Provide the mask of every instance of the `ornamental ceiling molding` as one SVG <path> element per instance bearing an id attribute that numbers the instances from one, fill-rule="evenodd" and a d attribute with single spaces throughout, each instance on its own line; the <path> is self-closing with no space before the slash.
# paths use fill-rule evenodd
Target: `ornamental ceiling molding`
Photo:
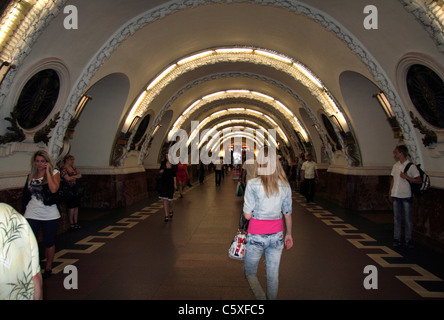
<path id="1" fill-rule="evenodd" d="M 14 79 L 24 60 L 31 52 L 33 46 L 45 29 L 51 22 L 62 10 L 67 0 L 40 0 L 33 7 L 22 22 L 20 26 L 14 34 L 12 39 L 5 45 L 5 47 L 1 53 L 1 58 L 16 66 L 16 68 L 9 71 L 0 88 L 0 106 L 4 104 L 5 99 L 9 93 Z"/>
<path id="2" fill-rule="evenodd" d="M 200 98 L 189 112 L 192 112 L 188 115 L 182 115 L 182 120 L 177 123 L 173 122 L 176 127 L 180 127 L 190 118 L 192 114 L 208 104 L 221 100 L 233 99 L 238 101 L 243 99 L 247 105 L 249 101 L 259 101 L 263 105 L 255 104 L 260 108 L 267 106 L 272 108 L 267 108 L 276 118 L 283 119 L 287 119 L 282 107 L 277 105 L 276 100 L 271 101 L 267 98 L 258 94 L 253 95 L 249 89 L 243 88 L 239 88 L 236 90 L 247 90 L 248 92 L 225 92 L 222 99 L 219 97 L 223 94 L 207 98 Z M 221 73 L 203 77 L 192 82 L 177 92 L 181 94 L 195 86 L 205 82 L 215 80 L 227 78 L 235 78 L 240 77 L 258 80 L 269 84 L 279 88 L 291 95 L 294 98 L 303 106 L 305 102 L 300 98 L 298 94 L 283 84 L 273 79 L 263 76 L 246 72 L 245 73 L 235 72 L 230 72 L 226 73 Z M 298 131 L 302 130 L 307 131 L 302 126 L 300 130 L 299 127 L 300 120 L 291 119 L 292 129 Z M 174 95 L 163 108 L 167 109 L 171 106 L 172 102 L 177 99 L 177 95 Z M 297 118 L 297 116 L 293 112 L 293 117 Z M 273 108 L 275 104 L 278 106 Z M 279 114 L 275 113 L 279 110 Z M 311 112 L 311 109 L 306 111 Z M 304 106 L 308 108 L 307 104 Z M 173 120 L 176 121 L 178 117 Z M 214 93 L 209 93 L 210 95 Z"/>
<path id="3" fill-rule="evenodd" d="M 444 21 L 437 16 L 436 12 L 443 12 L 439 5 L 434 2 L 428 3 L 424 1 L 412 0 L 399 0 L 403 5 L 406 10 L 416 18 L 434 41 L 438 49 L 442 53 L 444 53 Z"/>
<path id="4" fill-rule="evenodd" d="M 311 119 L 318 129 L 322 141 L 327 148 L 327 153 L 331 161 L 334 161 L 334 155 L 325 132 L 324 132 L 320 123 L 316 115 L 304 100 L 295 92 L 290 88 L 280 82 L 265 76 L 244 72 L 246 73 L 236 72 L 229 72 L 225 73 L 214 74 L 202 77 L 189 83 L 176 92 L 160 110 L 152 124 L 146 136 L 140 152 L 139 161 L 142 163 L 146 156 L 145 152 L 148 148 L 150 139 L 156 127 L 160 122 L 164 114 L 171 106 L 176 99 L 186 91 L 198 85 L 208 81 L 227 78 L 244 77 L 253 79 L 265 82 L 279 88 L 294 98 L 307 112 Z M 268 106 L 270 102 L 265 98 L 260 99 L 260 96 L 253 96 L 238 95 L 237 98 L 247 98 L 252 101 L 260 101 Z M 294 132 L 291 130 L 284 124 L 285 132 L 290 138 L 291 142 L 297 141 Z M 281 120 L 285 119 L 285 115 L 272 113 Z M 207 102 L 213 102 L 210 98 Z M 171 121 L 174 123 L 177 118 Z M 297 130 L 294 126 L 293 130 Z M 348 159 L 351 163 L 352 159 Z M 287 121 L 281 121 L 285 123 Z"/>
<path id="5" fill-rule="evenodd" d="M 227 115 L 223 115 L 217 119 L 210 119 L 203 125 L 199 129 L 203 130 L 210 129 L 214 127 L 217 129 L 221 127 L 232 126 L 254 126 L 258 129 L 262 130 L 267 131 L 266 127 L 272 128 L 271 122 L 266 120 L 258 115 L 250 115 L 246 116 L 245 114 L 239 111 L 240 112 L 234 112 Z M 191 138 L 192 130 L 191 126 L 187 132 L 190 132 L 190 140 Z M 235 117 L 232 117 L 234 113 Z"/>
<path id="6" fill-rule="evenodd" d="M 147 109 L 152 101 L 171 83 L 176 79 L 186 73 L 202 67 L 223 63 L 249 63 L 257 65 L 266 66 L 280 71 L 285 73 L 304 85 L 317 100 L 322 104 L 328 113 L 335 112 L 326 107 L 329 103 L 321 93 L 324 89 L 317 88 L 311 81 L 308 81 L 306 76 L 301 72 L 297 70 L 286 62 L 278 61 L 275 59 L 250 53 L 224 53 L 220 54 L 212 54 L 182 65 L 179 65 L 170 72 L 165 77 L 149 90 L 143 100 L 134 112 L 134 117 L 144 113 Z M 255 50 L 255 48 L 246 48 L 249 49 Z"/>
<path id="7" fill-rule="evenodd" d="M 243 111 L 239 110 L 232 110 L 222 109 L 227 111 L 225 113 L 215 116 L 211 114 L 199 120 L 198 129 L 201 130 L 210 129 L 214 127 L 220 126 L 221 123 L 225 123 L 231 121 L 245 121 L 246 120 L 250 122 L 259 121 L 264 125 L 261 125 L 265 130 L 264 124 L 268 129 L 274 129 L 281 126 L 274 125 L 270 120 L 265 117 L 246 110 L 247 108 L 243 107 L 244 109 Z M 190 138 L 193 133 L 193 128 L 191 122 L 189 122 L 184 130 L 189 134 Z M 280 130 L 278 130 L 278 135 L 282 140 L 285 144 L 284 136 L 280 135 Z M 220 108 L 220 105 L 216 106 Z M 268 112 L 269 110 L 265 110 Z"/>
<path id="8" fill-rule="evenodd" d="M 367 67 L 389 100 L 396 115 L 404 135 L 404 141 L 408 147 L 414 160 L 419 163 L 423 163 L 412 124 L 407 113 L 402 106 L 400 98 L 383 69 L 355 36 L 337 21 L 325 13 L 310 6 L 297 1 L 263 0 L 232 0 L 231 3 L 248 3 L 271 6 L 284 9 L 293 13 L 302 15 L 316 22 L 332 33 L 346 45 Z M 51 155 L 56 158 L 63 146 L 63 139 L 69 123 L 75 110 L 78 101 L 87 88 L 92 78 L 96 72 L 122 42 L 146 25 L 179 11 L 209 4 L 227 3 L 226 1 L 218 0 L 178 0 L 166 3 L 145 12 L 129 21 L 117 31 L 113 35 L 103 46 L 85 69 L 74 87 L 55 130 L 48 149 Z"/>
<path id="9" fill-rule="evenodd" d="M 285 139 L 281 132 L 283 126 L 288 133 L 289 131 L 287 124 L 282 121 L 282 118 L 277 119 L 273 119 L 268 115 L 272 114 L 268 107 L 258 103 L 255 101 L 248 101 L 242 100 L 238 101 L 231 99 L 226 100 L 218 100 L 216 104 L 211 103 L 204 106 L 197 111 L 198 115 L 195 117 L 199 119 L 198 129 L 201 131 L 215 127 L 218 128 L 222 126 L 231 126 L 234 124 L 241 126 L 251 125 L 258 126 L 258 128 L 267 131 L 265 128 L 274 129 L 279 126 L 281 128 L 277 130 L 277 135 L 285 144 Z M 266 110 L 267 116 L 261 115 L 257 113 L 246 111 L 252 106 Z M 183 129 L 189 133 L 189 143 L 194 136 L 192 124 L 190 121 Z M 219 109 L 228 110 L 219 115 L 209 114 L 212 109 Z M 278 120 L 282 124 L 277 124 Z M 295 141 L 290 140 L 290 144 Z"/>
<path id="10" fill-rule="evenodd" d="M 217 123 L 229 120 L 228 118 L 240 117 L 245 118 L 254 118 L 255 121 L 260 120 L 265 125 L 270 128 L 276 127 L 275 123 L 280 122 L 277 126 L 285 128 L 286 133 L 287 132 L 292 129 L 287 126 L 285 119 L 269 117 L 273 120 L 273 122 L 266 117 L 252 112 L 248 113 L 245 111 L 252 107 L 256 107 L 266 111 L 268 116 L 272 113 L 274 116 L 274 110 L 270 110 L 269 106 L 265 106 L 254 101 L 236 100 L 228 99 L 226 100 L 220 100 L 215 104 L 208 104 L 199 109 L 197 116 L 194 118 L 199 119 L 199 125 L 205 128 L 216 125 Z M 211 109 L 226 110 L 230 110 L 227 113 L 221 114 L 217 117 L 211 117 L 214 115 L 209 113 Z M 191 122 L 187 123 L 185 128 L 181 127 L 190 133 L 191 127 Z M 240 108 L 245 110 L 235 110 Z"/>
<path id="11" fill-rule="evenodd" d="M 286 117 L 282 112 L 281 117 L 275 113 L 276 109 L 271 106 L 266 107 L 266 101 L 259 96 L 257 100 L 263 103 L 260 111 L 249 111 L 248 107 L 244 107 L 244 111 L 240 111 L 236 110 L 232 111 L 227 109 L 219 109 L 220 105 L 216 106 L 212 103 L 227 99 L 231 100 L 237 96 L 235 95 L 228 95 L 221 99 L 209 100 L 205 99 L 202 103 L 196 106 L 196 110 L 193 111 L 193 114 L 199 113 L 200 109 L 216 109 L 216 111 L 199 121 L 199 130 L 209 127 L 209 122 L 222 123 L 222 114 L 218 114 L 221 112 L 225 115 L 231 116 L 233 119 L 241 115 L 245 116 L 245 117 L 257 119 L 258 117 L 267 119 L 267 124 L 270 129 L 278 129 L 279 135 L 286 144 L 291 144 L 287 137 L 289 133 L 285 134 L 282 130 L 282 136 L 280 133 L 281 128 L 279 125 L 275 125 L 269 120 L 263 116 L 263 111 L 272 115 L 280 119 Z M 193 121 L 198 117 L 192 117 L 191 115 L 182 122 L 176 126 L 177 128 L 184 129 L 186 123 L 187 125 L 186 130 L 191 126 L 191 121 Z M 178 129 L 172 127 L 168 135 L 168 140 L 172 137 Z M 293 132 L 285 127 L 286 132 Z M 260 112 L 262 117 L 255 113 L 256 112 Z M 190 136 L 194 133 L 191 131 Z"/>

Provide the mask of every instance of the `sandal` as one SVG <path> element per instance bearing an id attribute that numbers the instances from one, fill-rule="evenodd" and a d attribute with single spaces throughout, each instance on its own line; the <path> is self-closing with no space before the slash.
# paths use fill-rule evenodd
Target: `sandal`
<path id="1" fill-rule="evenodd" d="M 170 211 L 169 214 L 169 215 L 172 219 L 174 212 L 172 211 Z"/>
<path id="2" fill-rule="evenodd" d="M 167 216 L 165 216 L 164 221 L 167 222 L 169 221 L 169 217 Z"/>

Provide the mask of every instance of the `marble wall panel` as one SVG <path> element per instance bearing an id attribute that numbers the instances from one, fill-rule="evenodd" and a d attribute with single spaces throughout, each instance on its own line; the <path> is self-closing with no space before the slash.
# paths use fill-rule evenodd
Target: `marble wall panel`
<path id="1" fill-rule="evenodd" d="M 346 175 L 319 170 L 320 179 L 317 185 L 316 197 L 325 199 L 345 209 L 358 212 L 379 211 L 392 211 L 392 205 L 388 199 L 388 193 L 391 176 L 366 176 Z M 147 169 L 146 172 L 116 175 L 85 175 L 83 179 L 85 188 L 85 193 L 82 199 L 81 208 L 102 209 L 124 208 L 149 197 L 155 197 L 157 193 L 155 187 L 159 169 Z M 431 248 L 444 253 L 444 190 L 431 187 L 423 196 L 414 198 L 414 208 L 413 219 L 415 240 L 422 243 Z M 22 212 L 21 203 L 22 189 L 0 190 L 0 202 L 10 203 L 17 211 Z M 58 232 L 61 233 L 69 229 L 68 216 L 66 210 L 62 204 L 61 209 L 62 217 Z M 196 168 L 189 167 L 192 178 L 192 183 L 198 183 Z"/>

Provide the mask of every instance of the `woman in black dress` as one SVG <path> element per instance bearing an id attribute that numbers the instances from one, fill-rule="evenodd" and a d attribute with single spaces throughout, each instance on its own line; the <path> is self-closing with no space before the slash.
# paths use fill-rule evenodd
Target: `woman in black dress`
<path id="1" fill-rule="evenodd" d="M 162 161 L 159 173 L 160 173 L 160 179 L 159 198 L 163 200 L 165 216 L 165 222 L 169 221 L 169 219 L 173 217 L 173 211 L 172 204 L 174 192 L 176 189 L 176 173 L 177 169 L 175 165 L 171 164 L 168 157 L 166 153 L 164 162 Z"/>

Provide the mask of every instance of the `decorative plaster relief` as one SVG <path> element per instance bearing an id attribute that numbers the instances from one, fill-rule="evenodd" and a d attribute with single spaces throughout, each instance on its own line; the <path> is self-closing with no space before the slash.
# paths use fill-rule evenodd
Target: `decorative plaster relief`
<path id="1" fill-rule="evenodd" d="M 404 6 L 406 10 L 414 16 L 421 23 L 424 28 L 429 34 L 434 41 L 437 47 L 440 52 L 444 53 L 444 22 L 437 16 L 436 11 L 437 9 L 442 12 L 442 9 L 437 8 L 440 6 L 433 1 L 429 1 L 429 3 L 425 1 L 411 0 L 399 0 Z"/>
<path id="2" fill-rule="evenodd" d="M 282 83 L 267 77 L 250 73 L 230 72 L 228 73 L 221 73 L 203 77 L 195 80 L 177 91 L 167 102 L 162 108 L 159 115 L 155 119 L 149 130 L 144 143 L 141 149 L 140 157 L 139 161 L 143 161 L 146 156 L 146 150 L 148 143 L 155 128 L 160 121 L 161 115 L 166 109 L 167 111 L 176 99 L 186 91 L 198 85 L 208 81 L 226 78 L 245 77 L 265 82 L 281 89 L 290 95 L 306 110 L 313 122 L 317 124 L 320 129 L 321 127 L 317 118 L 312 109 L 308 107 L 307 103 L 293 90 Z M 286 125 L 284 121 L 284 126 L 292 141 L 297 141 L 292 129 Z M 275 111 L 269 109 L 268 111 L 274 114 L 277 118 L 281 118 L 286 115 L 279 114 Z M 320 133 L 322 137 L 325 145 L 328 145 L 323 131 L 321 128 Z M 331 161 L 333 162 L 333 157 L 332 152 L 329 148 L 328 154 Z M 267 104 L 268 102 L 264 97 L 264 103 Z M 256 101 L 260 99 L 260 97 L 255 97 Z"/>
<path id="3" fill-rule="evenodd" d="M 396 92 L 384 71 L 377 62 L 356 37 L 337 21 L 324 12 L 298 1 L 260 0 L 233 0 L 232 3 L 249 3 L 272 6 L 288 10 L 296 14 L 303 15 L 318 23 L 345 43 L 353 53 L 359 57 L 373 75 L 380 87 L 385 93 L 390 102 L 397 117 L 403 132 L 405 141 L 411 152 L 415 161 L 422 162 L 421 156 L 412 126 Z M 95 73 L 116 48 L 127 38 L 146 25 L 175 12 L 207 4 L 222 3 L 227 2 L 220 0 L 188 0 L 184 1 L 171 1 L 145 12 L 129 21 L 117 31 L 113 35 L 103 46 L 85 69 L 76 85 L 72 89 L 71 93 L 49 145 L 49 153 L 56 158 L 63 146 L 63 139 L 78 100 L 84 92 Z M 35 40 L 44 29 L 45 24 L 40 23 L 38 29 L 32 30 L 22 42 L 22 47 L 24 54 L 16 57 L 17 69 L 9 74 L 6 80 L 6 84 L 0 93 L 0 104 L 8 92 L 15 74 L 24 58 L 30 51 Z M 41 18 L 48 25 L 54 16 L 59 12 L 65 1 L 54 0 L 52 5 Z M 410 0 L 399 0 L 407 6 L 414 3 Z"/>
<path id="4" fill-rule="evenodd" d="M 404 141 L 408 146 L 415 161 L 422 162 L 415 135 L 408 115 L 405 111 L 396 92 L 388 78 L 383 70 L 372 56 L 363 46 L 358 39 L 354 36 L 339 23 L 325 13 L 303 3 L 296 1 L 250 0 L 233 0 L 233 2 L 240 3 L 251 3 L 274 6 L 279 8 L 283 8 L 297 14 L 301 14 L 318 23 L 332 33 L 346 44 L 353 53 L 357 55 L 368 68 L 388 98 L 398 119 L 404 135 Z M 223 1 L 213 0 L 190 0 L 186 1 L 179 1 L 169 2 L 149 11 L 143 13 L 139 16 L 130 21 L 114 34 L 111 39 L 107 42 L 85 70 L 81 78 L 72 91 L 71 98 L 64 110 L 70 114 L 74 108 L 76 103 L 84 91 L 94 74 L 121 42 L 141 28 L 148 24 L 168 15 L 181 10 L 207 4 L 221 3 Z M 55 134 L 50 145 L 50 154 L 57 155 L 62 145 L 64 133 L 69 123 L 69 119 L 65 120 L 62 114 L 62 119 L 56 128 Z"/>

